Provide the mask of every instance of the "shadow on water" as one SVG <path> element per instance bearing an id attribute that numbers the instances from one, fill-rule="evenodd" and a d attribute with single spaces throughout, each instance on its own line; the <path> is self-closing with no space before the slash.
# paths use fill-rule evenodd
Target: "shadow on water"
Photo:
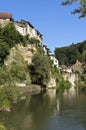
<path id="1" fill-rule="evenodd" d="M 17 104 L 13 105 L 12 111 L 9 113 L 0 112 L 0 122 L 3 122 L 4 124 L 8 129 L 9 130 L 58 130 L 86 130 L 86 95 L 81 93 L 81 94 L 76 93 L 72 92 L 64 92 L 64 94 L 59 95 L 61 96 L 56 95 L 56 90 L 50 90 L 46 92 L 30 96 L 28 94 L 27 97 L 24 99 L 18 102 Z"/>

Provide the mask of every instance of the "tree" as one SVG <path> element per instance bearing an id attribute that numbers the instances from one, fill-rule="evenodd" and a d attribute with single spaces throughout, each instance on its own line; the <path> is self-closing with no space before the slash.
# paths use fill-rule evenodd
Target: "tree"
<path id="1" fill-rule="evenodd" d="M 3 65 L 4 61 L 9 53 L 11 48 L 15 46 L 15 45 L 20 43 L 24 45 L 25 45 L 26 41 L 26 38 L 19 33 L 16 29 L 13 23 L 11 23 L 7 24 L 5 27 L 1 28 L 0 26 L 0 66 Z"/>
<path id="2" fill-rule="evenodd" d="M 20 81 L 21 82 L 27 79 L 28 73 L 28 66 L 26 61 L 24 61 L 24 59 L 22 55 L 18 52 L 16 51 L 15 55 L 12 57 L 12 61 L 7 65 L 8 70 L 11 76 L 12 80 L 16 81 Z"/>
<path id="3" fill-rule="evenodd" d="M 43 86 L 46 86 L 49 80 L 50 74 L 50 65 L 49 58 L 46 56 L 39 53 L 38 53 L 34 55 L 32 61 L 32 65 L 30 66 L 30 70 L 32 82 L 33 83 Z"/>
<path id="4" fill-rule="evenodd" d="M 86 49 L 82 54 L 83 64 L 85 74 L 86 72 Z"/>
<path id="5" fill-rule="evenodd" d="M 85 56 L 84 52 L 85 53 L 84 51 L 86 50 L 85 48 L 86 46 L 86 41 L 83 41 L 83 42 L 75 44 L 73 44 L 67 47 L 55 48 L 55 57 L 59 60 L 59 64 L 62 65 L 63 65 L 63 64 L 67 66 L 71 66 L 71 65 L 75 64 L 76 60 L 79 60 L 80 62 L 84 62 L 85 59 L 86 61 Z M 83 53 L 83 57 L 82 55 Z"/>
<path id="6" fill-rule="evenodd" d="M 5 43 L 7 42 L 0 42 L 0 66 L 4 64 L 4 60 L 9 53 L 9 46 Z"/>
<path id="7" fill-rule="evenodd" d="M 80 14 L 79 17 L 80 18 L 86 17 L 86 0 L 66 0 L 62 2 L 62 5 L 68 5 L 72 4 L 76 2 L 78 4 L 78 8 L 74 9 L 72 12 L 72 14 L 76 14 L 76 13 Z"/>
<path id="8" fill-rule="evenodd" d="M 82 54 L 83 61 L 86 62 L 86 52 L 85 50 Z"/>
<path id="9" fill-rule="evenodd" d="M 7 24 L 3 29 L 3 31 L 4 41 L 11 47 L 12 47 L 19 43 L 24 42 L 24 38 L 16 29 L 13 23 L 11 23 Z"/>

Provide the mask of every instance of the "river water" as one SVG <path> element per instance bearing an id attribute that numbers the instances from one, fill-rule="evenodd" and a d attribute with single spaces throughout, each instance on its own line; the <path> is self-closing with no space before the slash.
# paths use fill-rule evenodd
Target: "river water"
<path id="1" fill-rule="evenodd" d="M 25 97 L 20 101 L 17 104 L 13 105 L 12 110 L 10 113 L 2 112 L 0 114 L 0 122 L 4 122 L 3 123 L 8 129 L 9 130 L 86 130 L 86 95 L 83 93 L 78 93 L 75 91 L 64 92 L 63 94 L 56 94 L 56 90 L 49 90 L 48 92 L 31 96 L 26 95 L 28 96 L 25 99 Z"/>

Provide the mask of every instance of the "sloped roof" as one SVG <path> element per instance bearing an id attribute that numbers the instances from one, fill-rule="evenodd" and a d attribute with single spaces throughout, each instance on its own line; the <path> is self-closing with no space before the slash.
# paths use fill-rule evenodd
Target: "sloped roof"
<path id="1" fill-rule="evenodd" d="M 34 26 L 28 21 L 22 19 L 21 22 L 23 22 L 28 24 L 32 27 L 30 28 L 34 28 Z"/>
<path id="2" fill-rule="evenodd" d="M 0 19 L 8 19 L 12 18 L 12 14 L 7 12 L 0 12 Z"/>

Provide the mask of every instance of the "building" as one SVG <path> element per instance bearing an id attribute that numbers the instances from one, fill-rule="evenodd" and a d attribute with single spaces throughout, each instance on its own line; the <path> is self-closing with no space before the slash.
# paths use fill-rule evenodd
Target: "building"
<path id="1" fill-rule="evenodd" d="M 13 21 L 13 20 L 12 15 L 11 13 L 7 12 L 1 12 L 0 15 L 0 25 L 3 27 L 8 24 L 8 23 L 12 21 L 14 22 L 15 27 L 17 31 L 18 31 L 24 36 L 28 35 L 30 39 L 31 38 L 35 38 L 39 40 L 41 42 L 39 44 L 41 45 L 43 41 L 43 36 L 39 31 L 35 29 L 33 25 L 29 22 L 24 20 L 18 21 Z"/>
<path id="2" fill-rule="evenodd" d="M 0 25 L 3 26 L 7 25 L 11 20 L 12 22 L 12 14 L 7 12 L 1 12 L 0 15 Z"/>
<path id="3" fill-rule="evenodd" d="M 38 45 L 42 47 L 46 56 L 47 54 L 53 62 L 53 66 L 54 64 L 58 69 L 58 60 L 54 57 L 56 56 L 50 55 L 51 50 L 50 52 L 50 50 L 45 44 L 44 46 L 43 39 L 43 35 L 36 29 L 35 28 L 31 23 L 25 20 L 18 21 L 14 21 L 12 17 L 12 14 L 7 12 L 1 12 L 0 15 L 0 25 L 3 27 L 12 21 L 14 24 L 16 29 L 20 34 L 24 36 L 28 35 L 29 38 L 35 38 L 39 40 L 39 41 Z"/>
<path id="4" fill-rule="evenodd" d="M 53 54 L 49 56 L 51 57 L 49 58 L 53 61 L 53 65 L 57 67 L 58 69 L 59 65 L 59 62 L 58 61 Z"/>
<path id="5" fill-rule="evenodd" d="M 43 41 L 43 36 L 39 31 L 35 29 L 33 25 L 29 22 L 24 20 L 19 21 L 21 22 L 17 22 L 15 21 L 14 23 L 17 31 L 19 31 L 23 36 L 28 35 L 30 39 L 31 38 L 35 38 L 39 40 L 41 45 Z"/>

